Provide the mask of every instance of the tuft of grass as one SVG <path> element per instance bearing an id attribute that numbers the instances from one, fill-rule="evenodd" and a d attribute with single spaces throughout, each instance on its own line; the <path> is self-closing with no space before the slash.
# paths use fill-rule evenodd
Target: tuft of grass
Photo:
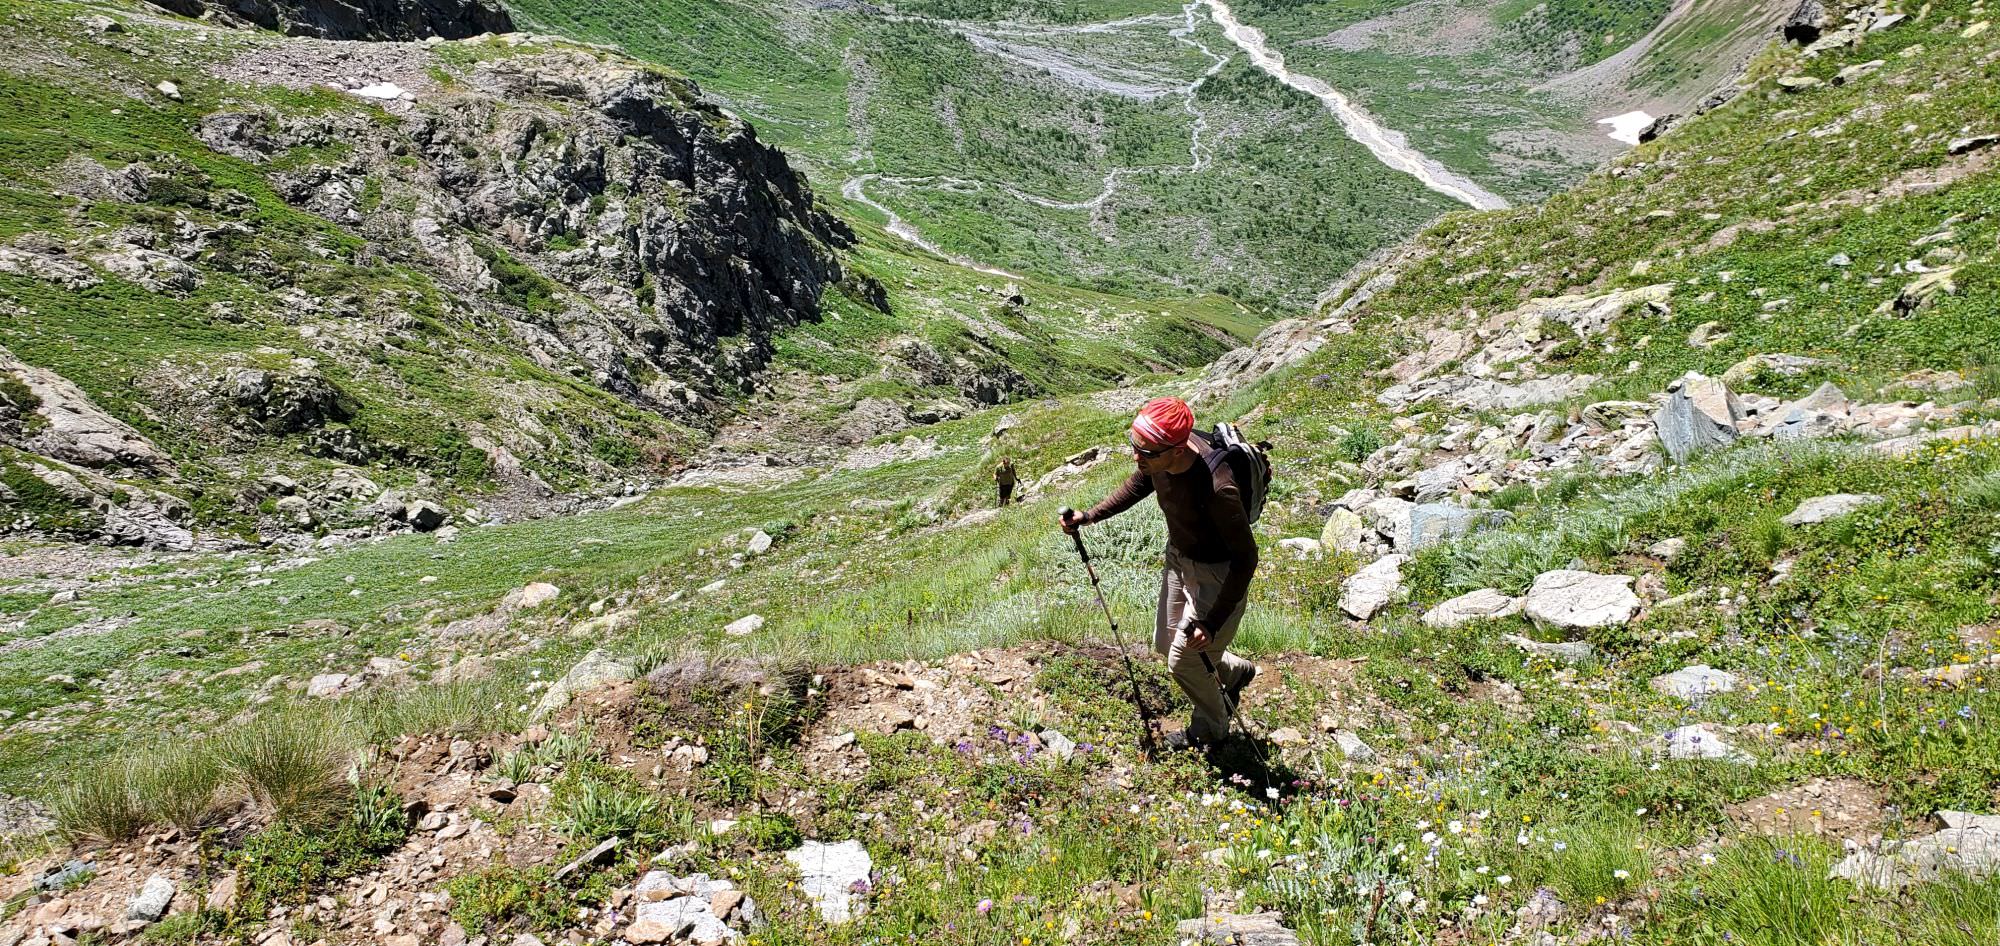
<path id="1" fill-rule="evenodd" d="M 221 767 L 240 783 L 252 802 L 278 823 L 306 827 L 324 824 L 349 806 L 355 792 L 348 775 L 354 763 L 355 742 L 343 716 L 304 708 L 294 708 L 271 713 L 217 738 L 214 748 Z"/>
<path id="2" fill-rule="evenodd" d="M 1549 832 L 1556 840 L 1525 853 L 1522 873 L 1557 891 L 1566 902 L 1584 905 L 1602 905 L 1641 890 L 1650 882 L 1652 864 L 1641 825 L 1634 819 L 1610 818 L 1576 822 Z"/>
<path id="3" fill-rule="evenodd" d="M 440 734 L 468 738 L 515 730 L 526 722 L 518 700 L 518 687 L 509 679 L 494 677 L 389 692 L 375 696 L 358 706 L 356 713 L 370 742 L 381 744 L 407 734 Z"/>
<path id="4" fill-rule="evenodd" d="M 597 754 L 588 733 L 557 732 L 536 745 L 515 750 L 502 757 L 493 770 L 493 776 L 517 782 L 542 782 L 567 769 L 596 759 Z"/>
<path id="5" fill-rule="evenodd" d="M 159 749 L 141 759 L 144 769 L 138 784 L 139 794 L 153 822 L 172 825 L 187 834 L 193 834 L 213 823 L 226 806 L 222 795 L 228 775 L 206 743 Z"/>
<path id="6" fill-rule="evenodd" d="M 135 762 L 131 760 L 113 760 L 105 764 L 82 771 L 51 799 L 51 809 L 60 831 L 72 839 L 114 842 L 135 838 L 152 821 L 135 787 Z"/>
<path id="7" fill-rule="evenodd" d="M 606 773 L 593 772 L 570 775 L 555 786 L 552 823 L 558 831 L 578 843 L 593 843 L 617 835 L 644 846 L 665 840 L 669 830 L 669 819 L 660 797 L 644 790 L 626 778 L 613 777 Z"/>

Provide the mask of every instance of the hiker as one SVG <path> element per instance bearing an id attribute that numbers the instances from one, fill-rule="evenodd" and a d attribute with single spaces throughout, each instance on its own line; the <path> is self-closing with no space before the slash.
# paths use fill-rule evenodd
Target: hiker
<path id="1" fill-rule="evenodd" d="M 1004 507 L 1008 505 L 1017 481 L 1017 475 L 1011 458 L 1003 458 L 995 469 L 993 477 L 997 487 L 999 507 Z"/>
<path id="2" fill-rule="evenodd" d="M 1193 432 L 1193 415 L 1186 402 L 1170 397 L 1148 401 L 1131 424 L 1129 435 L 1138 468 L 1117 490 L 1089 510 L 1079 513 L 1066 510 L 1060 521 L 1064 531 L 1074 536 L 1080 527 L 1119 514 L 1149 495 L 1155 495 L 1167 521 L 1168 539 L 1156 620 L 1154 651 L 1164 656 L 1175 680 L 1194 705 L 1192 720 L 1184 731 L 1168 738 L 1176 746 L 1218 743 L 1227 736 L 1231 709 L 1258 673 L 1257 665 L 1227 652 L 1243 614 L 1247 589 L 1258 563 L 1258 551 L 1235 468 L 1226 461 L 1222 444 Z M 1200 657 L 1205 651 L 1215 669 L 1212 676 Z"/>

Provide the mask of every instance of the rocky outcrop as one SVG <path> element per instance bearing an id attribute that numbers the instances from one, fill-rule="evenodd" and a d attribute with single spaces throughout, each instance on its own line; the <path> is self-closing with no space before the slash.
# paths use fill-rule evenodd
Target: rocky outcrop
<path id="1" fill-rule="evenodd" d="M 186 552 L 195 548 L 188 503 L 175 495 L 114 479 L 98 472 L 50 458 L 11 453 L 0 448 L 0 531 L 18 528 L 115 545 L 127 545 Z"/>
<path id="2" fill-rule="evenodd" d="M 91 468 L 123 470 L 145 475 L 170 476 L 176 471 L 170 458 L 135 429 L 102 410 L 79 387 L 57 373 L 21 362 L 5 349 L 0 349 L 0 442 L 68 463 Z"/>
<path id="3" fill-rule="evenodd" d="M 210 148 L 262 162 L 298 145 L 338 140 L 353 146 L 343 161 L 274 171 L 278 194 L 304 209 L 356 228 L 384 254 L 438 274 L 473 308 L 501 318 L 521 351 L 545 367 L 567 371 L 642 406 L 692 425 L 714 426 L 719 402 L 749 388 L 774 354 L 774 338 L 783 329 L 818 318 L 821 296 L 844 276 L 833 250 L 853 240 L 845 225 L 816 206 L 806 182 L 746 124 L 712 106 L 684 79 L 570 50 L 499 58 L 472 71 L 467 92 L 441 96 L 407 90 L 391 103 L 401 123 L 385 124 L 358 116 L 225 112 L 205 117 L 200 133 Z M 225 71 L 302 83 L 347 69 L 311 48 L 287 45 L 232 63 Z M 417 88 L 430 50 L 365 46 L 378 71 Z M 980 386 L 993 399 L 1022 380 L 1002 378 Z"/>
<path id="4" fill-rule="evenodd" d="M 291 35 L 340 40 L 377 40 L 408 41 L 437 36 L 452 40 L 486 33 L 507 33 L 515 29 L 508 11 L 492 0 L 149 0 L 156 6 L 189 17 L 211 16 L 223 22 L 246 24 Z"/>

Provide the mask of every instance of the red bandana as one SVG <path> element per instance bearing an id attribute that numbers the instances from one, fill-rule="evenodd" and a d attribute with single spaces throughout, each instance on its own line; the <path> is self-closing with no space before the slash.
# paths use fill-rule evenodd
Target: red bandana
<path id="1" fill-rule="evenodd" d="M 1193 412 L 1183 400 L 1173 397 L 1162 397 L 1150 401 L 1143 406 L 1131 425 L 1131 431 L 1147 444 L 1162 447 L 1175 447 L 1183 445 L 1191 434 L 1194 424 Z"/>

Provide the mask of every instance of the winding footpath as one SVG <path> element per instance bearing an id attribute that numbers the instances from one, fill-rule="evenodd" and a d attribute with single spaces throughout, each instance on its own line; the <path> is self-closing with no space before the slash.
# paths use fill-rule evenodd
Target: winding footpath
<path id="1" fill-rule="evenodd" d="M 843 196 L 885 215 L 891 235 L 954 263 L 990 275 L 1021 278 L 1014 274 L 951 252 L 925 236 L 896 212 L 867 194 L 870 183 L 972 192 L 992 187 L 1016 199 L 1048 209 L 1098 212 L 1116 194 L 1121 180 L 1132 175 L 1198 173 L 1208 168 L 1213 156 L 1202 140 L 1209 121 L 1197 105 L 1197 92 L 1230 61 L 1196 39 L 1198 10 L 1206 5 L 1210 18 L 1254 66 L 1284 85 L 1320 100 L 1350 137 L 1388 168 L 1414 177 L 1426 187 L 1476 209 L 1505 209 L 1508 202 L 1410 146 L 1402 134 L 1389 129 L 1325 81 L 1289 70 L 1282 54 L 1270 48 L 1262 31 L 1241 22 L 1224 0 L 1188 0 L 1170 37 L 1199 51 L 1211 65 L 1185 85 L 1167 85 L 1152 75 L 1122 70 L 1115 76 L 1100 75 L 1088 64 L 1067 56 L 998 38 L 1100 33 L 1175 21 L 1173 16 L 1154 14 L 1074 27 L 997 24 L 983 27 L 961 22 L 923 19 L 958 32 L 983 52 L 1045 71 L 1061 80 L 1100 92 L 1142 99 L 1179 94 L 1192 121 L 1188 165 L 1111 168 L 1104 176 L 1098 193 L 1081 201 L 1065 201 L 1034 194 L 1010 185 L 945 176 L 899 177 L 874 173 L 854 176 L 843 183 Z"/>
<path id="2" fill-rule="evenodd" d="M 1224 0 L 1198 0 L 1209 8 L 1211 18 L 1222 28 L 1226 37 L 1248 56 L 1254 66 L 1285 85 L 1320 100 L 1338 120 L 1346 134 L 1390 168 L 1416 178 L 1427 187 L 1477 209 L 1503 209 L 1509 206 L 1506 201 L 1409 146 L 1403 135 L 1386 128 L 1324 80 L 1290 71 L 1282 54 L 1270 49 L 1263 32 L 1238 20 Z"/>

